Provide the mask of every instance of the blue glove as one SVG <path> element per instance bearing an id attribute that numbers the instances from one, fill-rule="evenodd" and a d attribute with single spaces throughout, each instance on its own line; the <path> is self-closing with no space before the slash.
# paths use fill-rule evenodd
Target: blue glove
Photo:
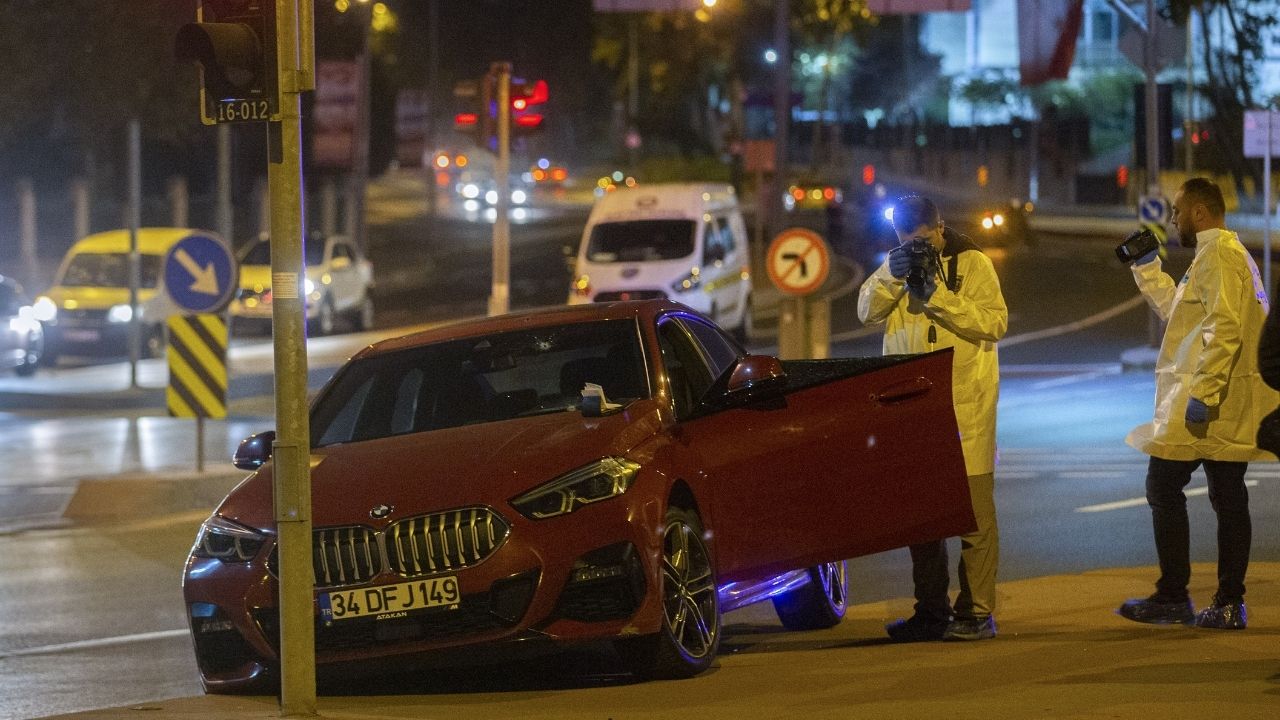
<path id="1" fill-rule="evenodd" d="M 899 246 L 888 253 L 888 267 L 891 275 L 898 279 L 905 279 L 909 272 L 911 264 L 911 259 L 910 254 L 904 246 Z"/>
<path id="2" fill-rule="evenodd" d="M 1143 265 L 1155 260 L 1159 253 L 1159 248 L 1157 248 L 1152 250 L 1136 259 L 1134 262 L 1135 265 Z"/>
<path id="3" fill-rule="evenodd" d="M 909 286 L 908 288 L 911 295 L 922 301 L 928 301 L 937 289 L 936 281 L 931 277 L 926 282 L 919 292 Z"/>
<path id="4" fill-rule="evenodd" d="M 1208 422 L 1208 408 L 1204 402 L 1193 397 L 1188 400 L 1185 416 L 1185 420 L 1188 425 L 1195 424 L 1202 424 Z"/>

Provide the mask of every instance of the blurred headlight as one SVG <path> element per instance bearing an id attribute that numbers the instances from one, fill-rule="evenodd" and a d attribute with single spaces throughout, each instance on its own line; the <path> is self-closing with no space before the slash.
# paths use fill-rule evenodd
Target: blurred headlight
<path id="1" fill-rule="evenodd" d="M 609 457 L 602 459 L 564 475 L 510 501 L 513 507 L 530 519 L 544 519 L 567 514 L 583 506 L 621 495 L 627 491 L 641 466 L 626 459 Z"/>
<path id="2" fill-rule="evenodd" d="M 311 295 L 316 289 L 316 284 L 309 277 L 304 280 L 304 295 Z"/>
<path id="3" fill-rule="evenodd" d="M 33 309 L 35 319 L 42 322 L 49 322 L 56 319 L 58 308 L 52 299 L 46 296 L 41 296 L 34 302 Z"/>
<path id="4" fill-rule="evenodd" d="M 677 293 L 683 293 L 694 289 L 699 286 L 701 281 L 700 268 L 694 266 L 688 274 L 676 282 L 672 283 L 671 288 Z"/>
<path id="5" fill-rule="evenodd" d="M 266 541 L 266 537 L 260 533 L 226 519 L 215 515 L 206 520 L 199 531 L 191 553 L 192 557 L 212 558 L 227 562 L 247 562 L 256 556 Z"/>
<path id="6" fill-rule="evenodd" d="M 479 197 L 480 193 L 479 187 L 473 183 L 466 183 L 461 188 L 461 193 L 465 199 L 475 199 Z"/>
<path id="7" fill-rule="evenodd" d="M 527 199 L 527 194 L 522 190 L 518 189 L 511 192 L 511 200 L 513 204 L 524 204 Z"/>
<path id="8" fill-rule="evenodd" d="M 133 316 L 133 312 L 131 306 L 127 304 L 118 304 L 111 307 L 107 314 L 107 321 L 110 323 L 127 323 L 131 321 Z"/>
<path id="9" fill-rule="evenodd" d="M 485 193 L 484 198 L 486 203 L 490 205 L 495 205 L 498 201 L 498 194 L 496 190 L 490 190 Z"/>
<path id="10" fill-rule="evenodd" d="M 987 230 L 991 230 L 994 226 L 994 222 L 991 217 L 987 216 L 982 219 L 981 223 L 983 228 Z"/>

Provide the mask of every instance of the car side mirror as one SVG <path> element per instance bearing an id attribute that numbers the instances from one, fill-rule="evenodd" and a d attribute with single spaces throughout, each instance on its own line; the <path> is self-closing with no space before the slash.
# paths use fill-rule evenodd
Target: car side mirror
<path id="1" fill-rule="evenodd" d="M 273 429 L 252 435 L 240 442 L 233 457 L 233 463 L 236 468 L 244 470 L 256 470 L 272 457 L 273 444 L 277 434 Z"/>
<path id="2" fill-rule="evenodd" d="M 780 361 L 775 357 L 763 355 L 747 355 L 739 360 L 730 375 L 726 388 L 725 397 L 736 401 L 749 401 L 781 392 L 786 387 L 787 377 Z"/>

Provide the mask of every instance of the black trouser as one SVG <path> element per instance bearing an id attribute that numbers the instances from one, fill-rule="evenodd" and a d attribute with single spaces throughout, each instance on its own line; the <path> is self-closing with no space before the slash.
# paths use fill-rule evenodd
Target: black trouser
<path id="1" fill-rule="evenodd" d="M 1223 603 L 1242 601 L 1245 590 L 1244 581 L 1249 559 L 1251 540 L 1251 523 L 1248 506 L 1248 494 L 1244 481 L 1247 463 L 1209 460 L 1177 461 L 1151 457 L 1146 482 L 1147 499 L 1152 511 L 1154 535 L 1161 573 L 1156 588 L 1160 595 L 1176 601 L 1188 599 L 1190 533 L 1184 488 L 1189 482 L 1193 471 L 1202 464 L 1207 477 L 1210 502 L 1217 515 L 1218 575 L 1218 600 Z"/>

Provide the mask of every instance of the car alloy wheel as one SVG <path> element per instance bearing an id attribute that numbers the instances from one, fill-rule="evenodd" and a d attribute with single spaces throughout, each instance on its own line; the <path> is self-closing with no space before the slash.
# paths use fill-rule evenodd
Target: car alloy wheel
<path id="1" fill-rule="evenodd" d="M 841 622 L 847 609 L 848 593 L 847 561 L 839 561 L 815 566 L 809 569 L 810 582 L 773 599 L 774 605 L 782 624 L 789 630 L 813 630 L 833 627 Z"/>
<path id="2" fill-rule="evenodd" d="M 674 679 L 691 677 L 706 670 L 714 659 L 720 639 L 720 616 L 714 570 L 698 516 L 690 510 L 673 507 L 668 510 L 663 537 L 662 563 L 660 570 L 660 588 L 663 606 L 663 628 L 653 636 L 624 640 L 618 644 L 619 651 L 635 673 L 648 679 Z"/>

